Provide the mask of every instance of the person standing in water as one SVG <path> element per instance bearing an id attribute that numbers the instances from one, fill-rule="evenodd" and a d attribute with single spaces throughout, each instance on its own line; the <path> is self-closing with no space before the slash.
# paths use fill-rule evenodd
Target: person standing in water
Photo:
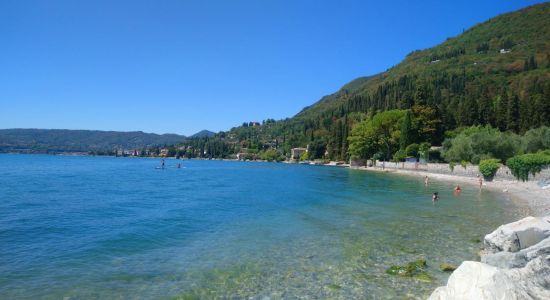
<path id="1" fill-rule="evenodd" d="M 434 203 L 438 201 L 439 199 L 438 192 L 434 192 L 432 196 L 432 202 Z"/>
<path id="2" fill-rule="evenodd" d="M 164 169 L 165 167 L 165 160 L 163 159 L 161 159 L 161 169 Z"/>
<path id="3" fill-rule="evenodd" d="M 479 175 L 478 174 L 479 188 L 481 190 L 482 190 L 483 180 L 483 178 Z"/>
<path id="4" fill-rule="evenodd" d="M 429 182 L 429 177 L 427 176 L 425 176 L 424 181 L 425 182 L 425 186 L 427 186 Z"/>

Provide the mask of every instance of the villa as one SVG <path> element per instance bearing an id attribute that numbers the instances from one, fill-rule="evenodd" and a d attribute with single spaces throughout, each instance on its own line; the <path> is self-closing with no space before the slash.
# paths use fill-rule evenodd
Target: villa
<path id="1" fill-rule="evenodd" d="M 307 152 L 307 149 L 305 148 L 292 148 L 291 151 L 291 156 L 290 158 L 294 160 L 299 160 L 301 156 L 303 153 Z"/>

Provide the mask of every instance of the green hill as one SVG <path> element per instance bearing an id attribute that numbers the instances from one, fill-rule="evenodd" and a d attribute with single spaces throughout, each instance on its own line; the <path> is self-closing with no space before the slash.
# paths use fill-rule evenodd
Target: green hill
<path id="1" fill-rule="evenodd" d="M 297 118 L 316 117 L 338 109 L 341 105 L 349 111 L 366 111 L 373 109 L 407 108 L 418 101 L 441 107 L 443 113 L 450 113 L 444 109 L 457 104 L 446 100 L 460 97 L 473 98 L 481 105 L 481 97 L 488 97 L 490 101 L 495 102 L 495 96 L 519 96 L 521 101 L 529 102 L 529 94 L 533 94 L 533 89 L 546 87 L 550 74 L 548 70 L 550 55 L 550 4 L 546 3 L 533 6 L 511 13 L 499 16 L 477 25 L 435 47 L 424 50 L 413 51 L 399 64 L 383 73 L 367 78 L 360 78 L 349 83 L 336 93 L 326 97 L 298 114 Z M 478 122 L 490 122 L 494 120 L 461 119 L 459 112 L 453 109 L 452 118 L 458 125 L 468 125 Z M 526 120 L 517 130 L 524 130 L 532 125 L 536 125 L 549 116 L 540 116 L 531 124 Z M 531 58 L 537 67 L 528 65 Z"/>
<path id="2" fill-rule="evenodd" d="M 186 137 L 174 134 L 165 134 L 161 135 L 141 132 L 142 131 L 132 132 L 100 131 L 84 130 L 42 129 L 0 129 L 0 152 L 22 152 L 45 153 L 72 152 L 105 151 L 111 151 L 115 149 L 125 150 L 146 148 L 163 145 L 181 143 Z"/>
<path id="3" fill-rule="evenodd" d="M 328 152 L 329 159 L 346 159 L 348 155 L 347 139 L 354 124 L 379 112 L 394 109 L 414 109 L 429 113 L 438 126 L 427 142 L 438 145 L 443 141 L 445 132 L 460 127 L 475 125 L 490 125 L 503 131 L 522 133 L 530 129 L 550 124 L 550 2 L 528 7 L 515 12 L 504 14 L 477 25 L 433 48 L 413 51 L 400 63 L 382 73 L 372 76 L 355 79 L 333 94 L 324 97 L 314 104 L 305 108 L 294 117 L 280 121 L 268 120 L 259 126 L 240 126 L 218 134 L 213 138 L 194 139 L 188 142 L 197 156 L 223 157 L 245 148 L 249 151 L 260 151 L 275 148 L 284 155 L 288 155 L 290 148 L 309 145 L 319 153 Z"/>

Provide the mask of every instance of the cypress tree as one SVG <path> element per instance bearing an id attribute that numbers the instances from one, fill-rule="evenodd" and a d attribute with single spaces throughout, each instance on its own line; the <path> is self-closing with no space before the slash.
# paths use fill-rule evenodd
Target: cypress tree
<path id="1" fill-rule="evenodd" d="M 532 70 L 536 69 L 537 67 L 536 61 L 534 56 L 531 56 L 529 60 L 529 69 Z"/>
<path id="2" fill-rule="evenodd" d="M 507 110 L 507 130 L 511 130 L 515 132 L 518 132 L 519 126 L 518 122 L 519 118 L 519 100 L 518 96 L 514 96 L 508 101 Z"/>
<path id="3" fill-rule="evenodd" d="M 342 136 L 343 138 L 341 152 L 341 157 L 343 160 L 347 160 L 348 140 L 347 142 L 348 134 L 348 123 L 347 114 L 344 118 L 343 126 L 342 130 L 343 130 Z"/>
<path id="4" fill-rule="evenodd" d="M 412 141 L 412 134 L 411 129 L 412 131 L 412 125 L 411 114 L 409 110 L 407 110 L 401 127 L 400 140 L 400 149 L 405 149 Z"/>
<path id="5" fill-rule="evenodd" d="M 507 116 L 508 102 L 508 98 L 506 93 L 505 92 L 502 96 L 498 97 L 496 101 L 495 108 L 496 114 L 495 119 L 496 126 L 500 129 L 498 130 L 505 131 L 507 128 Z"/>
<path id="6" fill-rule="evenodd" d="M 479 109 L 478 113 L 480 124 L 484 125 L 493 123 L 493 117 L 494 115 L 492 106 L 488 98 L 484 95 L 480 98 L 478 110 Z"/>

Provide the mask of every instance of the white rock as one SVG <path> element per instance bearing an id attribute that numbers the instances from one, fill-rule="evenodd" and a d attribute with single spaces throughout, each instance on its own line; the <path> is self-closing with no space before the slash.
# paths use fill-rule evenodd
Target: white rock
<path id="1" fill-rule="evenodd" d="M 550 257 L 542 257 L 540 256 L 532 260 L 523 268 L 507 269 L 498 268 L 483 263 L 470 261 L 463 262 L 453 273 L 450 277 L 446 286 L 437 288 L 430 296 L 428 300 L 467 300 L 474 299 L 478 300 L 531 299 L 550 299 Z"/>
<path id="2" fill-rule="evenodd" d="M 519 251 L 514 253 L 510 252 L 501 252 L 487 255 L 480 258 L 482 262 L 496 267 L 503 268 L 520 268 L 524 267 L 527 263 L 536 258 L 541 256 L 543 257 L 550 256 L 550 238 L 548 238 L 528 248 Z"/>
<path id="3" fill-rule="evenodd" d="M 499 271 L 499 269 L 482 263 L 470 261 L 465 261 L 453 272 L 448 281 L 446 287 L 440 287 L 433 292 L 428 300 L 453 299 L 479 299 L 527 299 L 529 296 L 522 291 L 518 290 L 512 279 L 508 277 L 505 273 Z"/>
<path id="4" fill-rule="evenodd" d="M 484 242 L 486 250 L 490 253 L 494 253 L 502 251 L 515 252 L 529 247 L 536 244 L 546 238 L 550 236 L 550 217 L 539 218 L 531 217 L 527 217 L 519 221 L 500 226 L 497 230 L 485 236 Z"/>
<path id="5" fill-rule="evenodd" d="M 430 296 L 429 300 L 451 300 L 474 299 L 484 300 L 527 299 L 550 299 L 550 217 L 538 218 L 528 217 L 516 222 L 501 226 L 495 231 L 485 237 L 485 244 L 489 254 L 481 257 L 483 262 L 466 261 L 462 263 L 449 278 L 446 286 L 437 288 Z"/>

